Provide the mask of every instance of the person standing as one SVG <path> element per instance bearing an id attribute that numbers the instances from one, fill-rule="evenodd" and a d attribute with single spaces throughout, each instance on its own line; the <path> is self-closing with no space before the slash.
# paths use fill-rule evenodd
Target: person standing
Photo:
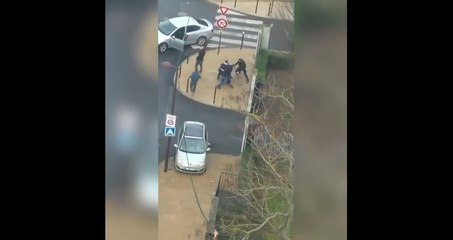
<path id="1" fill-rule="evenodd" d="M 198 56 L 196 58 L 195 71 L 197 71 L 200 73 L 202 72 L 203 66 L 204 57 L 206 52 L 205 47 L 202 47 L 198 53 Z M 198 71 L 198 66 L 200 66 L 200 70 Z"/>
<path id="2" fill-rule="evenodd" d="M 218 89 L 220 89 L 223 85 L 228 84 L 229 79 L 228 79 L 227 75 L 230 67 L 228 60 L 225 60 L 220 66 L 218 70 L 217 80 L 220 80 L 218 85 L 217 86 Z M 231 73 L 230 71 L 230 75 L 231 77 Z"/>
<path id="3" fill-rule="evenodd" d="M 246 65 L 245 61 L 241 58 L 239 58 L 239 60 L 234 64 L 235 66 L 238 65 L 238 67 L 235 72 L 237 76 L 240 72 L 244 72 L 243 73 L 246 79 L 246 82 L 249 83 L 249 80 L 246 69 Z"/>
<path id="4" fill-rule="evenodd" d="M 229 65 L 228 64 L 227 69 L 225 73 L 226 77 L 226 81 L 228 85 L 232 88 L 234 88 L 231 81 L 232 78 L 231 73 L 232 75 L 233 67 L 235 65 Z"/>
<path id="5" fill-rule="evenodd" d="M 201 77 L 200 73 L 196 70 L 189 76 L 188 81 L 189 79 L 191 80 L 190 83 L 190 88 L 192 96 L 193 96 L 196 90 L 196 87 L 198 82 L 201 78 Z"/>

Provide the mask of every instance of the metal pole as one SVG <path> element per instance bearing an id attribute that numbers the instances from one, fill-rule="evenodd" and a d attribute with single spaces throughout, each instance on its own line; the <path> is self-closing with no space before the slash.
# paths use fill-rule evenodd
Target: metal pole
<path id="1" fill-rule="evenodd" d="M 257 12 L 259 0 L 257 0 L 256 3 L 255 15 Z"/>
<path id="2" fill-rule="evenodd" d="M 270 11 L 272 14 L 274 4 L 274 0 L 272 0 L 271 5 L 271 11 Z"/>
<path id="3" fill-rule="evenodd" d="M 173 93 L 172 106 L 171 115 L 174 115 L 175 107 L 176 92 L 177 88 L 178 77 L 177 78 L 178 73 L 178 69 L 179 68 L 175 67 L 176 69 L 174 77 L 174 83 Z M 170 151 L 171 137 L 166 137 L 168 138 L 167 145 L 165 160 L 164 168 L 164 172 L 167 172 L 168 168 L 168 164 L 169 156 Z M 177 62 L 177 65 L 179 65 L 184 51 L 180 51 Z M 189 18 L 186 24 L 184 35 L 188 34 L 187 33 L 187 27 L 189 24 Z"/>
<path id="4" fill-rule="evenodd" d="M 188 65 L 189 61 L 190 56 L 187 56 L 187 63 Z"/>
<path id="5" fill-rule="evenodd" d="M 242 51 L 243 45 L 243 44 L 245 32 L 242 32 L 241 44 L 240 48 Z"/>
<path id="6" fill-rule="evenodd" d="M 236 8 L 236 6 L 237 0 L 235 0 L 234 4 L 234 8 Z"/>
<path id="7" fill-rule="evenodd" d="M 217 86 L 216 85 L 214 91 L 213 104 L 215 104 L 216 94 L 217 90 Z"/>
<path id="8" fill-rule="evenodd" d="M 187 80 L 186 91 L 186 93 L 188 93 L 189 83 L 189 77 Z"/>
<path id="9" fill-rule="evenodd" d="M 166 155 L 164 168 L 164 172 L 167 172 L 168 168 L 168 161 L 170 150 L 171 141 L 171 137 L 166 137 L 168 138 L 167 143 Z M 175 107 L 176 89 L 176 83 L 178 78 L 177 77 L 177 71 L 175 71 L 175 73 L 174 78 L 175 82 L 173 90 L 173 94 L 172 105 L 171 114 L 174 115 Z"/>
<path id="10" fill-rule="evenodd" d="M 217 51 L 218 56 L 219 55 L 221 43 L 222 35 L 222 31 L 221 29 L 219 36 L 218 53 Z"/>
<path id="11" fill-rule="evenodd" d="M 182 65 L 180 65 L 178 71 L 179 71 L 178 78 L 182 77 L 181 76 Z"/>
<path id="12" fill-rule="evenodd" d="M 268 15 L 269 16 L 271 12 L 271 3 L 269 2 Z"/>

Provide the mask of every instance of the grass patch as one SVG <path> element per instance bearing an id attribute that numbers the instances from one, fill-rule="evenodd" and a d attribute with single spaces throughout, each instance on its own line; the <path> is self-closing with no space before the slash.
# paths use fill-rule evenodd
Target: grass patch
<path id="1" fill-rule="evenodd" d="M 260 49 L 256 58 L 256 63 L 255 67 L 257 70 L 257 74 L 256 81 L 259 82 L 264 83 L 266 80 L 267 69 L 269 52 L 268 51 L 264 49 Z"/>

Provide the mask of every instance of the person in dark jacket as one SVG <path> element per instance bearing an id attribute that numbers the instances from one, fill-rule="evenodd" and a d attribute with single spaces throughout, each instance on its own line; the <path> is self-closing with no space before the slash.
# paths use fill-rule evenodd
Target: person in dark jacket
<path id="1" fill-rule="evenodd" d="M 233 66 L 235 65 L 228 65 L 227 69 L 225 73 L 226 77 L 226 81 L 228 85 L 232 88 L 234 88 L 231 81 L 232 77 L 231 75 L 233 70 Z"/>
<path id="2" fill-rule="evenodd" d="M 218 70 L 218 74 L 217 79 L 221 81 L 219 83 L 217 86 L 218 90 L 219 89 L 224 85 L 228 84 L 231 86 L 230 82 L 232 67 L 228 62 L 228 60 L 225 60 L 225 62 L 221 64 Z"/>
<path id="3" fill-rule="evenodd" d="M 221 63 L 220 68 L 219 66 L 218 71 L 217 80 L 221 80 L 220 77 L 224 75 L 225 71 L 226 71 L 228 66 L 229 66 L 229 64 L 228 60 L 225 60 L 225 62 Z"/>
<path id="4" fill-rule="evenodd" d="M 196 71 L 198 72 L 201 73 L 203 68 L 203 64 L 204 58 L 206 51 L 204 47 L 202 47 L 198 53 L 198 56 L 196 57 L 195 70 Z M 200 70 L 198 71 L 198 66 L 200 66 Z"/>
<path id="5" fill-rule="evenodd" d="M 249 80 L 246 69 L 246 65 L 245 61 L 241 58 L 239 58 L 239 59 L 234 65 L 234 66 L 238 66 L 236 70 L 235 71 L 235 72 L 237 76 L 240 72 L 244 72 L 243 73 L 246 79 L 247 84 L 249 81 Z"/>

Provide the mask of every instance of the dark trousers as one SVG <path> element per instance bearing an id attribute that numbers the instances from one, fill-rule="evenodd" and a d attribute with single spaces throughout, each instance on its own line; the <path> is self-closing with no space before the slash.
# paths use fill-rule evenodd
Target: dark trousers
<path id="1" fill-rule="evenodd" d="M 192 93 L 195 93 L 196 88 L 197 84 L 198 81 L 195 81 L 191 80 L 190 84 L 190 88 Z"/>
<path id="2" fill-rule="evenodd" d="M 195 71 L 196 71 L 200 72 L 201 74 L 203 67 L 203 60 L 196 60 L 195 67 Z M 198 66 L 200 66 L 200 70 L 198 71 Z"/>
<path id="3" fill-rule="evenodd" d="M 244 72 L 243 73 L 245 77 L 247 82 L 249 82 L 249 80 L 246 69 L 240 68 L 239 68 L 235 70 L 236 74 L 239 74 L 240 72 Z"/>

